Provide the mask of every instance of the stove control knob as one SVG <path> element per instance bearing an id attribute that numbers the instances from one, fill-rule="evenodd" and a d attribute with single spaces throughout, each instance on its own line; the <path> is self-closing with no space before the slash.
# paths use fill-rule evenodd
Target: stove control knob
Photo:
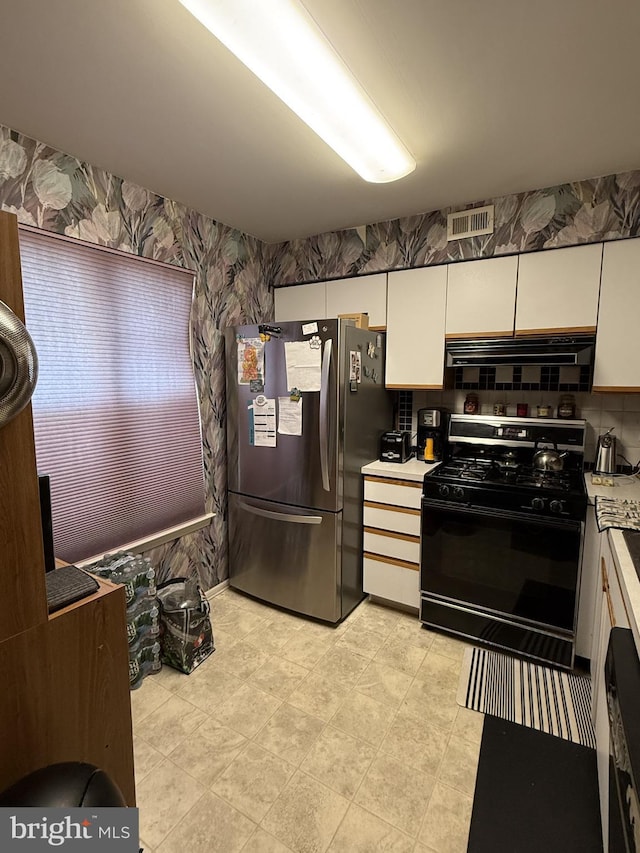
<path id="1" fill-rule="evenodd" d="M 533 498 L 531 504 L 532 508 L 535 510 L 540 510 L 544 509 L 545 505 L 544 499 L 540 498 Z"/>
<path id="2" fill-rule="evenodd" d="M 440 484 L 438 491 L 441 497 L 448 497 L 450 490 L 448 485 L 442 484 L 441 486 Z"/>
<path id="3" fill-rule="evenodd" d="M 561 513 L 564 509 L 564 505 L 562 501 L 557 500 L 553 500 L 550 504 L 551 511 L 557 513 Z"/>
<path id="4" fill-rule="evenodd" d="M 463 488 L 459 486 L 454 486 L 453 489 L 453 495 L 454 497 L 459 499 L 464 498 L 465 493 Z"/>

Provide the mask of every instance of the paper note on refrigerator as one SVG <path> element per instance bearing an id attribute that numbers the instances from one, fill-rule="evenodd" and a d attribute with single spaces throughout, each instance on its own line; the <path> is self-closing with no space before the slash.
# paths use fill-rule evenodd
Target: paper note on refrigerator
<path id="1" fill-rule="evenodd" d="M 295 400 L 290 397 L 278 397 L 278 404 L 279 413 L 278 424 L 278 432 L 282 434 L 298 436 L 302 435 L 302 396 Z"/>
<path id="2" fill-rule="evenodd" d="M 288 389 L 296 388 L 301 391 L 319 391 L 321 386 L 321 350 L 319 346 L 311 346 L 309 341 L 284 342 L 286 360 L 287 382 Z"/>
<path id="3" fill-rule="evenodd" d="M 262 395 L 258 395 L 255 399 L 250 407 L 252 414 L 253 442 L 254 446 L 272 447 L 276 447 L 276 406 L 275 399 L 269 399 Z"/>

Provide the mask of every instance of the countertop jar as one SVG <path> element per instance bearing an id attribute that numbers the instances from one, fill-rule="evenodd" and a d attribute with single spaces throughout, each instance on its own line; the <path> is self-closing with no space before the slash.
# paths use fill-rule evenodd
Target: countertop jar
<path id="1" fill-rule="evenodd" d="M 570 419 L 575 419 L 576 410 L 575 397 L 571 394 L 566 394 L 561 396 L 558 407 L 558 411 L 557 413 L 559 418 Z"/>
<path id="2" fill-rule="evenodd" d="M 477 414 L 479 411 L 479 400 L 478 395 L 473 393 L 468 393 L 465 399 L 464 406 L 464 414 Z"/>

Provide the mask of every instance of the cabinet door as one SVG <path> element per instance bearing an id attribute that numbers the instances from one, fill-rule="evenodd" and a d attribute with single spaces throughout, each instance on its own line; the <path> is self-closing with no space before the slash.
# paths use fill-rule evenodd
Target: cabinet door
<path id="1" fill-rule="evenodd" d="M 588 505 L 586 519 L 584 541 L 581 565 L 578 613 L 576 635 L 576 655 L 589 659 L 594 661 L 594 649 L 597 645 L 598 634 L 596 624 L 599 617 L 600 601 L 602 586 L 599 559 L 601 539 L 603 535 L 599 532 L 595 517 L 595 508 Z"/>
<path id="2" fill-rule="evenodd" d="M 600 537 L 601 546 L 599 558 L 599 585 L 598 602 L 595 615 L 595 630 L 591 670 L 594 697 L 601 690 L 604 690 L 604 665 L 606 657 L 610 631 L 612 627 L 629 627 L 627 612 L 623 597 L 613 554 L 609 541 L 608 534 L 604 533 Z M 593 713 L 595 720 L 599 713 L 598 701 L 594 698 Z M 606 610 L 607 620 L 602 616 Z"/>
<path id="3" fill-rule="evenodd" d="M 419 510 L 421 506 L 422 483 L 399 479 L 391 478 L 377 477 L 366 475 L 364 479 L 364 495 L 365 501 Z"/>
<path id="4" fill-rule="evenodd" d="M 602 593 L 600 601 L 596 630 L 599 636 L 598 646 L 604 648 L 605 654 L 598 657 L 596 673 L 592 673 L 592 713 L 596 742 L 596 754 L 602 833 L 604 844 L 604 851 L 608 849 L 609 774 L 609 724 L 604 673 L 604 662 L 611 626 L 610 613 L 606 594 Z"/>
<path id="5" fill-rule="evenodd" d="M 419 581 L 419 566 L 379 555 L 365 552 L 363 559 L 363 588 L 365 592 L 388 601 L 401 604 L 418 609 L 420 600 Z"/>
<path id="6" fill-rule="evenodd" d="M 405 270 L 389 273 L 387 287 L 387 331 L 386 386 L 390 388 L 407 388 L 442 389 L 444 376 L 444 343 L 447 265 Z"/>
<path id="7" fill-rule="evenodd" d="M 275 288 L 275 321 L 279 322 L 301 320 L 320 319 L 327 318 L 325 282 Z"/>
<path id="8" fill-rule="evenodd" d="M 557 331 L 568 332 L 596 332 L 602 253 L 602 243 L 519 255 L 519 261 L 516 310 L 516 334 L 552 333 Z"/>
<path id="9" fill-rule="evenodd" d="M 640 238 L 605 243 L 604 249 L 594 372 L 593 390 L 627 393 L 640 393 L 640 373 L 638 369 L 640 361 L 640 338 L 637 321 L 640 304 Z"/>
<path id="10" fill-rule="evenodd" d="M 614 558 L 607 533 L 601 535 L 600 565 L 601 575 L 601 587 L 599 615 L 597 624 L 598 636 L 592 667 L 592 716 L 595 727 L 598 780 L 603 838 L 607 850 L 609 801 L 609 723 L 606 694 L 606 682 L 604 670 L 611 628 L 616 626 L 628 628 L 628 619 Z"/>
<path id="11" fill-rule="evenodd" d="M 518 256 L 511 256 L 449 264 L 448 271 L 446 315 L 446 337 L 484 336 L 491 337 L 513 335 L 514 326 Z"/>
<path id="12" fill-rule="evenodd" d="M 327 317 L 336 317 L 341 314 L 367 313 L 369 318 L 369 328 L 384 329 L 386 324 L 387 273 L 374 274 L 330 281 L 326 281 L 326 305 Z"/>

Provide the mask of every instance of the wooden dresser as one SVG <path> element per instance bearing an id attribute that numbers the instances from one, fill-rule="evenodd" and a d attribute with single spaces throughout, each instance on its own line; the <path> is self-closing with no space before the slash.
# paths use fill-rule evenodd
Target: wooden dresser
<path id="1" fill-rule="evenodd" d="M 50 764 L 65 761 L 86 761 L 103 769 L 116 781 L 129 805 L 135 805 L 135 794 L 124 589 L 102 580 L 98 592 L 49 616 L 46 601 L 44 562 L 31 405 L 0 429 L 0 685 L 0 791 L 31 771 Z M 0 299 L 24 322 L 17 222 L 16 216 L 0 211 Z"/>

